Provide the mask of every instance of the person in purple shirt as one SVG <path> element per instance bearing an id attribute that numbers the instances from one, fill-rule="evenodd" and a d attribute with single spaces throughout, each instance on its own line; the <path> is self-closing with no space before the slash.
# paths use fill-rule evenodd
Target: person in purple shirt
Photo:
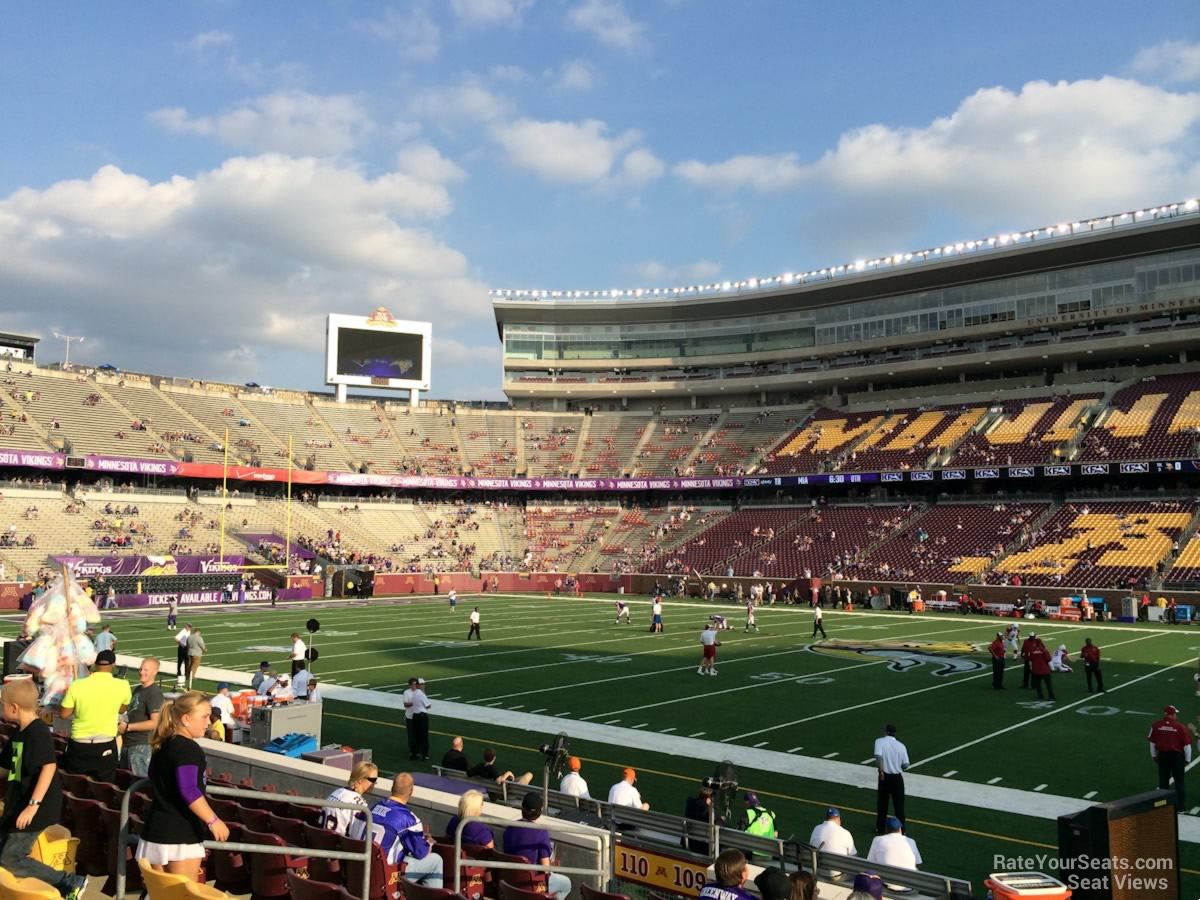
<path id="1" fill-rule="evenodd" d="M 482 815 L 484 796 L 480 791 L 470 790 L 461 795 L 458 807 L 458 814 L 450 819 L 446 828 L 446 834 L 452 840 L 460 821 L 465 818 L 476 817 Z M 494 848 L 494 837 L 490 827 L 480 822 L 469 822 L 463 829 L 461 844 L 465 847 L 470 846 L 488 848 Z"/>
<path id="2" fill-rule="evenodd" d="M 742 887 L 748 875 L 748 862 L 741 850 L 731 849 L 721 853 L 714 862 L 715 883 L 708 883 L 700 890 L 700 900 L 757 900 L 757 896 Z"/>
<path id="3" fill-rule="evenodd" d="M 392 865 L 406 864 L 405 878 L 432 888 L 441 888 L 443 881 L 443 865 L 441 856 L 433 852 L 420 820 L 407 805 L 415 786 L 410 773 L 398 773 L 393 779 L 390 797 L 376 803 L 372 810 L 372 832 L 369 836 L 383 851 L 387 862 Z M 351 824 L 349 837 L 360 841 L 367 836 L 365 820 L 356 820 Z"/>
<path id="4" fill-rule="evenodd" d="M 549 834 L 546 830 L 514 827 L 509 826 L 503 833 L 503 849 L 506 854 L 524 857 L 530 864 L 548 866 L 552 864 L 553 848 Z M 527 822 L 535 822 L 543 813 L 543 802 L 540 794 L 531 792 L 526 794 L 522 802 L 522 819 Z M 571 890 L 570 879 L 559 873 L 548 873 L 547 894 L 563 900 L 568 896 Z"/>

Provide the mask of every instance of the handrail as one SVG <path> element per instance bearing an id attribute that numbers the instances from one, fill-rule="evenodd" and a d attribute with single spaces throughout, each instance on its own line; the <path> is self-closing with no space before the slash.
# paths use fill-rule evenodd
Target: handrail
<path id="1" fill-rule="evenodd" d="M 569 874 L 592 875 L 603 878 L 605 872 L 604 868 L 594 869 L 560 866 L 556 865 L 546 866 L 530 863 L 523 864 L 488 860 L 470 859 L 465 861 L 462 857 L 462 834 L 467 824 L 474 822 L 491 825 L 549 831 L 544 825 L 537 822 L 521 820 L 508 820 L 487 816 L 467 816 L 461 818 L 455 830 L 454 839 L 454 893 L 460 895 L 462 867 L 469 865 L 474 868 L 488 868 Z M 556 832 L 573 832 L 590 836 L 591 829 L 584 830 L 584 827 L 556 820 L 552 825 Z"/>
<path id="2" fill-rule="evenodd" d="M 274 801 L 349 810 L 365 814 L 366 820 L 365 833 L 366 839 L 363 853 L 288 846 L 283 847 L 239 842 L 203 841 L 206 850 L 227 850 L 240 853 L 284 853 L 316 858 L 347 860 L 361 860 L 364 865 L 362 898 L 369 897 L 370 888 L 373 819 L 369 805 L 345 803 L 328 799 L 273 794 L 266 792 L 209 785 L 206 792 L 219 796 L 241 797 L 261 801 L 265 799 Z M 114 900 L 125 900 L 126 866 L 124 861 L 126 848 L 132 842 L 128 827 L 130 801 L 132 796 L 140 787 L 151 783 L 147 777 L 133 783 L 123 794 L 120 813 L 120 828 Z M 296 854 L 290 851 L 301 851 Z"/>

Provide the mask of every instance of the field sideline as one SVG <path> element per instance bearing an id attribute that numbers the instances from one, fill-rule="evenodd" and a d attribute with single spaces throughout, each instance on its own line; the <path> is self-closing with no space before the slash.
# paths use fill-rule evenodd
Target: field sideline
<path id="1" fill-rule="evenodd" d="M 513 749 L 504 766 L 534 768 L 534 748 L 547 734 L 514 727 L 523 717 L 553 717 L 570 735 L 572 719 L 627 732 L 686 738 L 797 756 L 797 771 L 820 771 L 819 760 L 864 767 L 885 721 L 896 723 L 918 774 L 945 779 L 947 799 L 959 788 L 979 784 L 1099 802 L 1143 791 L 1157 783 L 1144 736 L 1166 702 L 1180 706 L 1183 721 L 1196 721 L 1199 706 L 1192 681 L 1200 638 L 1181 628 L 1029 622 L 1052 649 L 1064 642 L 1073 656 L 1087 636 L 1101 646 L 1107 695 L 1086 693 L 1082 670 L 1053 676 L 1058 703 L 1050 704 L 1020 689 L 1020 660 L 1009 662 L 1005 692 L 992 691 L 986 645 L 1006 620 L 950 614 L 825 613 L 828 640 L 813 640 L 811 611 L 777 606 L 758 611 L 759 633 L 743 634 L 744 609 L 728 604 L 667 600 L 664 635 L 649 634 L 648 600 L 630 597 L 636 624 L 615 626 L 612 594 L 581 599 L 523 595 L 461 596 L 457 613 L 450 614 L 444 598 L 407 598 L 354 605 L 270 609 L 246 607 L 182 611 L 204 630 L 209 649 L 204 665 L 250 673 L 265 658 L 285 669 L 290 635 L 312 616 L 321 621 L 315 670 L 322 683 L 399 694 L 410 674 L 427 678 L 434 703 L 435 763 L 449 733 L 462 733 L 477 750 L 483 741 Z M 978 880 L 991 867 L 990 853 L 1052 852 L 1054 822 L 916 798 L 910 801 L 910 832 L 920 843 L 929 869 Z M 782 834 L 805 839 L 823 804 L 839 804 L 864 853 L 873 825 L 873 794 L 843 778 L 821 779 L 739 768 L 742 781 L 778 798 Z M 575 739 L 572 751 L 588 756 L 593 794 L 603 794 L 623 764 L 640 767 L 645 794 L 659 808 L 678 808 L 698 777 L 710 773 L 715 760 L 667 758 L 631 741 L 629 748 Z M 376 748 L 376 758 L 391 771 L 409 766 L 401 729 L 392 741 L 380 742 L 380 726 L 402 726 L 402 711 L 337 701 L 327 706 L 326 738 Z M 114 614 L 119 654 L 159 656 L 173 664 L 174 644 L 162 611 Z M 727 616 L 732 630 L 722 633 L 715 678 L 697 675 L 698 632 L 713 610 Z M 467 615 L 474 604 L 481 608 L 483 641 L 466 643 Z M 438 703 L 468 704 L 462 718 L 438 720 Z M 1200 848 L 1183 844 L 1184 866 L 1200 871 Z M 16 619 L 5 619 L 0 634 L 16 635 Z"/>

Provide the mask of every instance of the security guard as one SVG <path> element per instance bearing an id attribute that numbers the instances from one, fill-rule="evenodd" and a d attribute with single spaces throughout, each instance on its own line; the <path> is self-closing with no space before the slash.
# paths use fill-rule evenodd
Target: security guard
<path id="1" fill-rule="evenodd" d="M 1157 762 L 1159 775 L 1159 789 L 1167 789 L 1170 781 L 1174 777 L 1178 811 L 1187 810 L 1184 781 L 1186 764 L 1192 759 L 1192 741 L 1190 732 L 1177 719 L 1178 709 L 1170 704 L 1163 709 L 1164 717 L 1153 724 L 1147 738 L 1151 745 L 1151 757 Z"/>
<path id="2" fill-rule="evenodd" d="M 746 833 L 775 839 L 778 835 L 775 825 L 775 815 L 761 805 L 756 793 L 747 791 L 744 796 L 746 810 L 739 823 L 739 827 Z"/>

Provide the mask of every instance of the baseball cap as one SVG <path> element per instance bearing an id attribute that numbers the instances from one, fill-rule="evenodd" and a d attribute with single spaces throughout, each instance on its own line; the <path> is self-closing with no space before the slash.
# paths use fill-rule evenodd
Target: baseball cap
<path id="1" fill-rule="evenodd" d="M 841 814 L 839 809 L 834 807 L 829 807 L 826 812 L 826 818 L 832 818 L 836 817 L 840 818 Z"/>
<path id="2" fill-rule="evenodd" d="M 1164 714 L 1177 714 L 1179 711 L 1175 706 L 1171 705 L 1166 705 L 1163 710 Z"/>
<path id="3" fill-rule="evenodd" d="M 540 793 L 530 792 L 525 794 L 522 800 L 522 810 L 530 812 L 535 811 L 539 811 L 543 809 L 542 797 Z"/>
<path id="4" fill-rule="evenodd" d="M 581 760 L 577 757 L 571 756 L 568 761 L 568 766 L 571 771 L 579 771 L 581 768 Z"/>
<path id="5" fill-rule="evenodd" d="M 791 894 L 791 880 L 779 867 L 770 867 L 764 869 L 755 877 L 754 882 L 763 900 L 788 900 Z"/>
<path id="6" fill-rule="evenodd" d="M 897 729 L 895 725 L 890 723 L 885 725 L 885 733 L 890 735 L 894 735 L 897 733 Z"/>
<path id="7" fill-rule="evenodd" d="M 270 668 L 270 661 L 264 660 L 259 663 L 260 668 Z"/>
<path id="8" fill-rule="evenodd" d="M 623 776 L 633 781 L 637 781 L 637 775 L 636 771 L 632 768 L 628 767 L 623 770 Z"/>
<path id="9" fill-rule="evenodd" d="M 222 682 L 217 685 L 217 690 L 218 692 L 229 689 L 228 683 Z"/>
<path id="10" fill-rule="evenodd" d="M 888 831 L 898 831 L 902 829 L 902 823 L 898 818 L 893 816 L 888 818 L 886 823 Z"/>
<path id="11" fill-rule="evenodd" d="M 97 655 L 95 659 L 95 665 L 114 665 L 116 661 L 115 653 L 111 650 L 102 650 Z"/>
<path id="12" fill-rule="evenodd" d="M 744 795 L 745 802 L 754 805 L 758 805 L 759 799 L 756 793 L 752 791 L 747 791 Z"/>
<path id="13" fill-rule="evenodd" d="M 861 891 L 866 893 L 877 900 L 882 900 L 884 887 L 883 882 L 879 875 L 867 872 L 857 874 L 851 890 L 855 892 Z"/>
<path id="14" fill-rule="evenodd" d="M 425 684 L 426 680 L 423 678 L 418 678 L 417 681 L 418 684 Z"/>

